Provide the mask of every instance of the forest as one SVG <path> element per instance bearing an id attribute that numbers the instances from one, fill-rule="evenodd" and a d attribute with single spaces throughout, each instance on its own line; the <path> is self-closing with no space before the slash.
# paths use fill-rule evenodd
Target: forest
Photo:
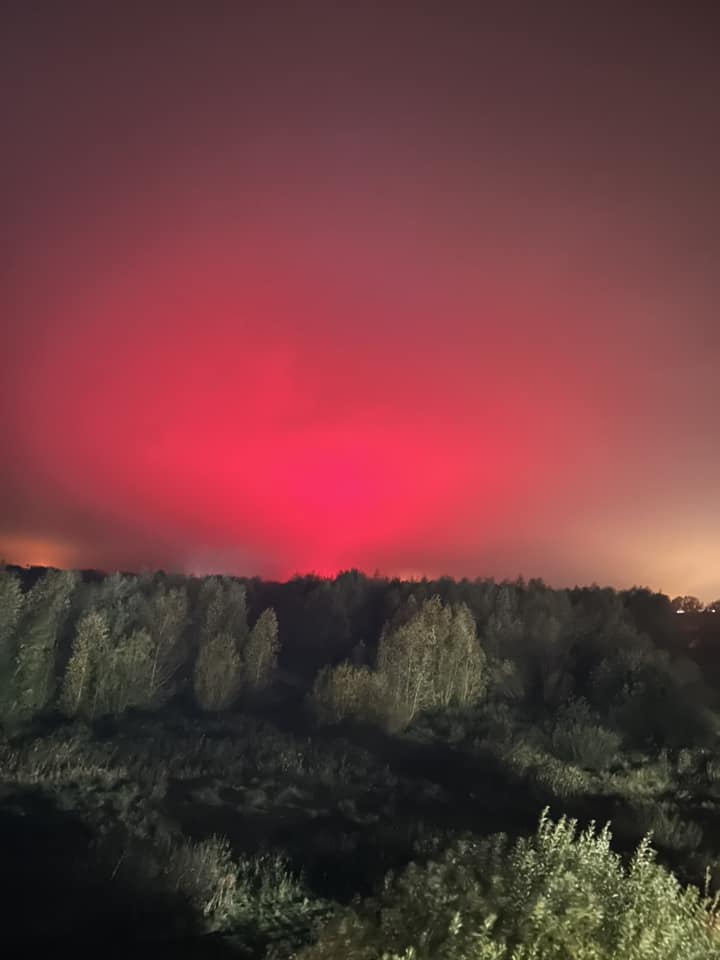
<path id="1" fill-rule="evenodd" d="M 399 580 L 347 570 L 332 579 L 301 575 L 283 583 L 249 578 L 6 567 L 0 569 L 0 848 L 5 876 L 3 942 L 113 956 L 235 957 L 256 960 L 720 960 L 720 606 L 635 588 L 623 591 L 596 586 L 554 590 L 539 580 Z"/>

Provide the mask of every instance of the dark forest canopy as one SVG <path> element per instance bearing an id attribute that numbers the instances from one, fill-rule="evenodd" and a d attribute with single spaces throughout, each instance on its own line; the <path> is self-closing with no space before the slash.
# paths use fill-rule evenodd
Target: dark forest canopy
<path id="1" fill-rule="evenodd" d="M 287 581 L 266 580 L 259 577 L 231 577 L 245 586 L 251 615 L 270 605 L 281 611 L 281 632 L 291 647 L 303 640 L 308 640 L 307 654 L 328 640 L 328 652 L 334 643 L 340 653 L 349 642 L 373 642 L 385 621 L 413 594 L 419 601 L 438 594 L 444 602 L 467 604 L 480 626 L 488 619 L 499 595 L 508 596 L 519 609 L 530 606 L 540 597 L 565 598 L 576 611 L 584 610 L 599 619 L 617 617 L 617 603 L 639 632 L 652 633 L 654 641 L 684 643 L 683 637 L 695 631 L 710 634 L 720 630 L 720 600 L 703 605 L 696 597 L 684 596 L 672 598 L 643 586 L 622 590 L 596 585 L 554 589 L 538 578 L 497 582 L 490 578 L 456 579 L 450 577 L 413 579 L 391 578 L 376 573 L 371 576 L 354 569 L 340 572 L 333 578 L 299 574 Z M 186 585 L 191 594 L 203 577 L 157 571 L 139 575 L 139 581 Z M 17 575 L 26 590 L 53 567 L 7 565 L 4 569 Z M 109 574 L 100 570 L 87 569 L 76 572 L 82 584 L 101 583 Z M 690 617 L 682 622 L 675 616 L 679 610 Z M 319 633 L 312 634 L 318 620 L 322 621 Z M 709 617 L 718 610 L 717 626 Z M 138 577 L 133 571 L 125 571 L 122 576 Z"/>

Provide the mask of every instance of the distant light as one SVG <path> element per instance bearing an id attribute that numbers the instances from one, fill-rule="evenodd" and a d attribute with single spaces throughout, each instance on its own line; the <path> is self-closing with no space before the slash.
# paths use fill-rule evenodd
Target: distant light
<path id="1" fill-rule="evenodd" d="M 676 614 L 684 614 L 687 612 L 683 609 L 678 609 L 674 612 L 676 612 Z"/>

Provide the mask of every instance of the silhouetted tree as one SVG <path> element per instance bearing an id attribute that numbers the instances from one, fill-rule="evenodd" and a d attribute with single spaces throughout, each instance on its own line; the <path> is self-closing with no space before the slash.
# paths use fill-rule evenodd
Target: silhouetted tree
<path id="1" fill-rule="evenodd" d="M 489 653 L 500 659 L 512 658 L 517 655 L 520 643 L 524 636 L 524 627 L 520 615 L 516 591 L 511 584 L 502 584 L 496 591 L 493 610 L 488 619 L 483 635 L 483 641 Z"/>
<path id="2" fill-rule="evenodd" d="M 697 597 L 691 596 L 679 596 L 670 601 L 674 611 L 680 611 L 686 614 L 700 613 L 703 609 L 703 604 Z"/>

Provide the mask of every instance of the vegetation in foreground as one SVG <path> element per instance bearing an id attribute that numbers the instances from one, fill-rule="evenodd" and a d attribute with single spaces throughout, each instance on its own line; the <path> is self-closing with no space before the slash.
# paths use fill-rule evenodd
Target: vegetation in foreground
<path id="1" fill-rule="evenodd" d="M 306 576 L 283 584 L 215 577 L 141 576 L 0 570 L 0 827 L 5 875 L 13 877 L 4 931 L 7 940 L 102 944 L 104 952 L 172 942 L 175 955 L 367 960 L 652 960 L 720 957 L 720 928 L 714 895 L 720 881 L 720 748 L 718 742 L 716 618 L 691 604 L 641 590 L 551 590 L 540 582 L 442 581 L 409 583 L 346 573 L 331 581 Z"/>

